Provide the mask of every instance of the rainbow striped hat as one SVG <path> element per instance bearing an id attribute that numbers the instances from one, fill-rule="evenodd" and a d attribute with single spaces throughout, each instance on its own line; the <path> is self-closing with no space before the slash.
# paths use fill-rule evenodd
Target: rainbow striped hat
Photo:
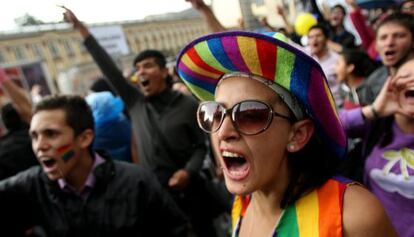
<path id="1" fill-rule="evenodd" d="M 317 135 L 330 149 L 338 158 L 343 158 L 347 147 L 347 139 L 339 119 L 334 101 L 325 76 L 319 64 L 311 57 L 297 48 L 281 40 L 280 34 L 276 33 L 259 34 L 259 33 L 236 31 L 230 31 L 204 36 L 193 41 L 181 51 L 177 59 L 177 71 L 179 75 L 193 93 L 201 100 L 214 100 L 215 89 L 221 77 L 226 74 L 241 72 L 259 76 L 275 83 L 287 90 L 294 96 L 301 105 L 305 112 L 315 123 Z"/>

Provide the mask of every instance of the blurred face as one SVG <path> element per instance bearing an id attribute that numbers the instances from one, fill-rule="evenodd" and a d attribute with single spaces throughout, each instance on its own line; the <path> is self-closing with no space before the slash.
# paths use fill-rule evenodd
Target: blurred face
<path id="1" fill-rule="evenodd" d="M 343 24 L 344 17 L 345 17 L 341 9 L 337 7 L 331 10 L 330 19 L 330 25 L 333 27 L 342 26 Z"/>
<path id="2" fill-rule="evenodd" d="M 400 107 L 410 114 L 414 114 L 414 86 L 412 86 L 406 88 L 399 93 L 399 101 Z M 402 77 L 402 75 L 410 77 L 414 77 L 414 60 L 409 60 L 409 61 L 402 65 L 398 70 L 396 75 L 397 77 L 401 75 Z"/>
<path id="3" fill-rule="evenodd" d="M 312 54 L 320 56 L 321 55 L 324 53 L 327 47 L 327 39 L 323 33 L 324 32 L 320 29 L 316 29 L 318 28 L 310 30 L 308 34 L 309 46 Z"/>
<path id="4" fill-rule="evenodd" d="M 380 27 L 377 32 L 376 41 L 376 48 L 381 58 L 384 65 L 390 67 L 398 67 L 402 63 L 409 58 L 412 53 L 413 49 L 413 44 L 411 32 L 407 29 L 399 24 L 394 23 L 390 22 Z"/>
<path id="5" fill-rule="evenodd" d="M 155 62 L 155 58 L 148 58 L 136 63 L 136 70 L 137 70 L 136 74 L 138 78 L 138 82 L 141 90 L 147 98 L 158 94 L 167 89 L 166 79 L 168 72 L 168 68 L 162 68 Z"/>
<path id="6" fill-rule="evenodd" d="M 347 66 L 344 58 L 341 54 L 341 56 L 339 56 L 337 62 L 336 60 L 335 69 L 336 79 L 340 82 L 345 82 L 346 79 L 348 75 L 347 70 Z"/>
<path id="7" fill-rule="evenodd" d="M 220 128 L 215 132 L 211 134 L 212 144 L 219 161 L 220 165 L 223 169 L 226 185 L 230 192 L 236 194 L 246 194 L 251 193 L 257 190 L 274 190 L 275 185 L 287 176 L 287 144 L 291 135 L 291 124 L 287 119 L 275 116 L 269 126 L 266 130 L 255 135 L 243 135 L 237 131 L 232 122 L 230 116 L 225 116 Z M 231 108 L 237 103 L 248 100 L 253 100 L 265 102 L 272 107 L 275 112 L 283 115 L 288 116 L 289 112 L 287 108 L 280 100 L 276 93 L 261 83 L 251 79 L 243 78 L 228 78 L 223 81 L 216 90 L 215 100 L 227 109 Z"/>
<path id="8" fill-rule="evenodd" d="M 66 124 L 65 115 L 65 111 L 60 109 L 55 110 L 46 110 L 36 113 L 31 120 L 30 131 L 32 142 L 32 148 L 43 170 L 47 175 L 49 179 L 53 181 L 69 176 L 72 171 L 76 169 L 80 157 L 79 156 L 80 150 L 87 148 L 79 139 L 80 135 L 75 139 L 73 129 Z"/>
<path id="9" fill-rule="evenodd" d="M 401 12 L 409 14 L 414 15 L 414 3 L 413 1 L 409 1 L 405 3 L 401 6 Z"/>

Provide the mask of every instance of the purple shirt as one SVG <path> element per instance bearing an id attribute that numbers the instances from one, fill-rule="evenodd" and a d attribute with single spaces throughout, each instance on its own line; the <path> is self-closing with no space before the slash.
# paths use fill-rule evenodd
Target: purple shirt
<path id="1" fill-rule="evenodd" d="M 62 177 L 62 179 L 58 179 L 58 183 L 61 189 L 65 192 L 72 193 L 77 195 L 85 199 L 89 196 L 91 190 L 94 186 L 96 181 L 96 179 L 93 173 L 93 172 L 97 166 L 105 162 L 105 160 L 100 156 L 96 153 L 95 154 L 95 155 L 92 167 L 88 175 L 82 190 L 78 191 L 72 186 L 66 182 Z"/>
<path id="2" fill-rule="evenodd" d="M 384 147 L 376 145 L 366 159 L 364 173 L 364 181 L 366 185 L 377 197 L 380 200 L 398 233 L 402 237 L 410 237 L 414 236 L 414 146 L 414 134 L 406 134 L 400 129 L 398 125 L 394 122 L 392 126 L 393 138 L 392 142 Z M 341 112 L 340 116 L 347 131 L 356 127 L 363 128 L 366 123 L 363 118 L 361 108 Z"/>

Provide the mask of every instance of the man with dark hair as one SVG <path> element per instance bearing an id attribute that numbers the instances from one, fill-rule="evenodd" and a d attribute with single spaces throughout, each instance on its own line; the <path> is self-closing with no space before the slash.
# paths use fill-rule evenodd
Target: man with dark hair
<path id="1" fill-rule="evenodd" d="M 328 83 L 331 90 L 337 106 L 341 108 L 343 101 L 341 94 L 339 90 L 339 83 L 336 79 L 335 68 L 335 64 L 339 56 L 337 53 L 328 47 L 329 33 L 328 29 L 324 25 L 320 24 L 316 24 L 309 29 L 308 34 L 308 45 L 304 50 L 315 59 L 321 66 L 327 78 Z"/>
<path id="2" fill-rule="evenodd" d="M 0 180 L 4 179 L 37 164 L 36 159 L 31 147 L 30 139 L 28 133 L 28 125 L 24 122 L 23 122 L 18 113 L 12 104 L 8 103 L 1 108 L 1 118 L 7 130 L 7 134 L 0 138 Z"/>
<path id="3" fill-rule="evenodd" d="M 338 4 L 331 8 L 329 19 L 329 23 L 331 30 L 330 36 L 329 37 L 333 42 L 337 43 L 346 48 L 351 48 L 355 47 L 355 36 L 344 28 L 344 20 L 347 13 L 345 9 L 342 5 Z"/>
<path id="4" fill-rule="evenodd" d="M 374 71 L 366 80 L 365 83 L 366 84 L 362 99 L 362 104 L 370 104 L 374 101 L 387 78 L 394 75 L 397 71 L 398 67 L 414 56 L 414 19 L 413 15 L 402 13 L 395 13 L 386 17 L 380 22 L 376 31 L 376 49 L 380 56 L 383 66 Z"/>
<path id="5" fill-rule="evenodd" d="M 138 79 L 139 89 L 128 83 L 105 50 L 100 46 L 84 24 L 79 21 L 71 11 L 67 10 L 64 16 L 66 21 L 72 23 L 74 28 L 79 31 L 84 40 L 84 44 L 110 84 L 114 87 L 117 93 L 124 101 L 130 115 L 134 134 L 137 141 L 138 157 L 142 166 L 155 173 L 161 183 L 172 195 L 174 199 L 189 217 L 195 231 L 200 236 L 214 236 L 213 230 L 210 226 L 210 221 L 205 213 L 200 209 L 204 204 L 205 193 L 201 190 L 202 186 L 198 175 L 202 165 L 207 150 L 205 142 L 206 138 L 202 131 L 198 128 L 195 114 L 199 103 L 193 98 L 171 90 L 167 83 L 168 71 L 164 55 L 156 50 L 146 50 L 140 53 L 134 61 L 134 65 Z"/>
<path id="6" fill-rule="evenodd" d="M 404 0 L 406 1 L 402 1 L 400 5 L 400 11 L 403 13 L 414 15 L 414 0 Z"/>
<path id="7" fill-rule="evenodd" d="M 82 97 L 75 96 L 56 96 L 46 98 L 36 105 L 30 127 L 30 133 L 33 150 L 41 166 L 34 167 L 0 182 L 0 223 L 3 233 L 11 233 L 18 234 L 35 225 L 43 228 L 49 237 L 56 236 L 186 236 L 187 226 L 186 220 L 174 202 L 163 190 L 154 176 L 146 170 L 131 164 L 114 161 L 104 153 L 93 151 L 91 147 L 94 136 L 94 124 L 92 114 L 89 107 Z"/>

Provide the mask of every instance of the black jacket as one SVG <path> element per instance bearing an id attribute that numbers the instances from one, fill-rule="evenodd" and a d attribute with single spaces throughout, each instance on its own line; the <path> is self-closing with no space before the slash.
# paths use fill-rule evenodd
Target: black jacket
<path id="1" fill-rule="evenodd" d="M 34 225 L 42 226 L 45 230 L 48 237 L 81 236 L 186 236 L 188 226 L 187 221 L 167 192 L 163 191 L 155 177 L 147 171 L 135 165 L 122 162 L 112 161 L 101 154 L 105 158 L 106 162 L 98 166 L 94 171 L 96 178 L 96 183 L 86 201 L 78 196 L 62 191 L 56 182 L 50 181 L 40 167 L 34 167 L 0 182 L 0 234 L 8 233 L 7 236 L 17 235 L 23 230 Z"/>
<path id="2" fill-rule="evenodd" d="M 33 166 L 38 164 L 37 160 L 33 152 L 31 142 L 27 128 L 23 128 L 17 130 L 11 131 L 0 139 L 0 180 L 7 178 L 16 174 L 21 171 L 25 170 Z"/>

